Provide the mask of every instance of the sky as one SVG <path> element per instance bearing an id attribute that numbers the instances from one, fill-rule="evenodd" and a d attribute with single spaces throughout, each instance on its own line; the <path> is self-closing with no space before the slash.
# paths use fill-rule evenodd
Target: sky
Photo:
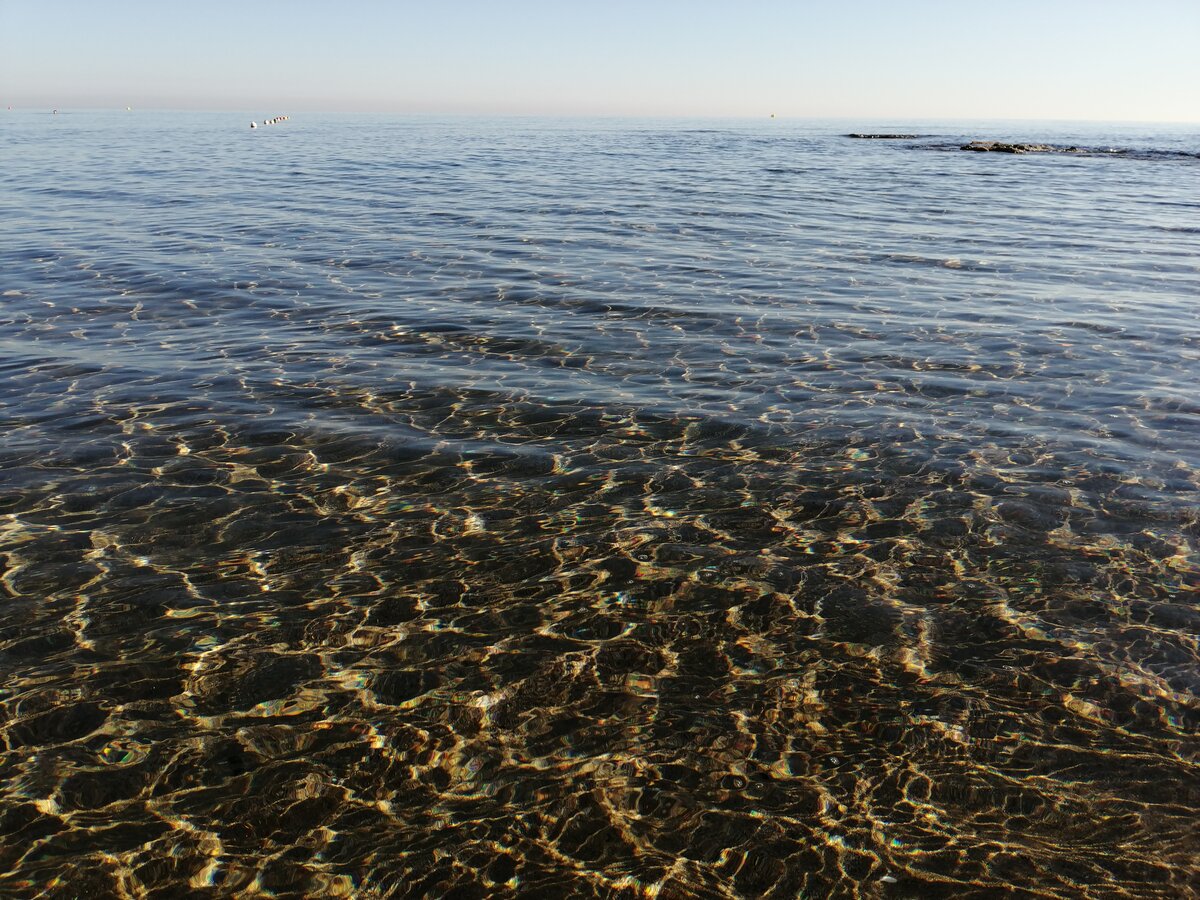
<path id="1" fill-rule="evenodd" d="M 844 117 L 870 119 L 1040 119 L 1200 123 L 1200 0 L 790 0 L 554 0 L 337 0 L 204 0 L 192 3 L 152 0 L 0 0 L 0 103 L 17 108 L 150 108 L 459 114 Z"/>

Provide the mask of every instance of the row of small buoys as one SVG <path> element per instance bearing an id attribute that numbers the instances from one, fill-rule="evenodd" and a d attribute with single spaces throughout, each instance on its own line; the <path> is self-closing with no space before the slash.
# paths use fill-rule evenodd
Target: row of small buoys
<path id="1" fill-rule="evenodd" d="M 289 120 L 291 116 L 277 116 L 270 119 L 264 120 L 263 125 L 268 125 L 277 124 Z M 252 121 L 249 127 L 253 129 L 258 127 L 258 122 Z"/>

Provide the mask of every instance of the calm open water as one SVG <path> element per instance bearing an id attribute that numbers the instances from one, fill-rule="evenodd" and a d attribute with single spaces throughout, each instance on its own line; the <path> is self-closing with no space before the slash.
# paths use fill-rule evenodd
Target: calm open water
<path id="1" fill-rule="evenodd" d="M 7 112 L 0 121 L 0 890 L 13 897 L 865 897 L 1187 897 L 1200 890 L 1200 133 L 1195 129 L 927 124 L 903 141 L 847 140 L 863 123 L 432 120 L 302 116 L 251 132 L 248 115 Z M 980 138 L 1076 144 L 1086 153 L 960 153 L 958 144 Z"/>

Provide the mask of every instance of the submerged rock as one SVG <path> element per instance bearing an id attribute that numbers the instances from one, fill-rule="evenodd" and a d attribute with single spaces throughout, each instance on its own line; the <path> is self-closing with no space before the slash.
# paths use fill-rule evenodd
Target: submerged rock
<path id="1" fill-rule="evenodd" d="M 961 150 L 981 152 L 1025 153 L 1030 152 L 1079 152 L 1079 148 L 1073 146 L 1068 147 L 1040 144 L 1011 143 L 995 141 L 973 141 L 961 146 Z"/>

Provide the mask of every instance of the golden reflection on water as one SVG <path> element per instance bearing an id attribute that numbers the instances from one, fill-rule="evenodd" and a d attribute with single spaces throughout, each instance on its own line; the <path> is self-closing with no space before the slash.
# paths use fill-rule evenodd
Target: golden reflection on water
<path id="1" fill-rule="evenodd" d="M 3 880 L 13 895 L 176 895 L 182 889 L 248 896 L 982 896 L 1017 890 L 1048 897 L 1183 896 L 1196 885 L 1197 611 L 1185 601 L 1200 581 L 1187 518 L 1128 529 L 1118 479 L 1083 470 L 1043 484 L 1028 475 L 1042 448 L 974 447 L 943 469 L 895 430 L 828 445 L 675 417 L 465 402 L 424 415 L 404 395 L 362 402 L 405 415 L 431 439 L 411 446 L 208 424 L 177 427 L 169 404 L 122 418 L 121 440 L 92 446 L 85 463 L 33 460 L 9 473 L 22 487 L 4 499 L 7 684 L 4 691 Z M 444 434 L 488 435 L 492 450 L 456 451 Z"/>

